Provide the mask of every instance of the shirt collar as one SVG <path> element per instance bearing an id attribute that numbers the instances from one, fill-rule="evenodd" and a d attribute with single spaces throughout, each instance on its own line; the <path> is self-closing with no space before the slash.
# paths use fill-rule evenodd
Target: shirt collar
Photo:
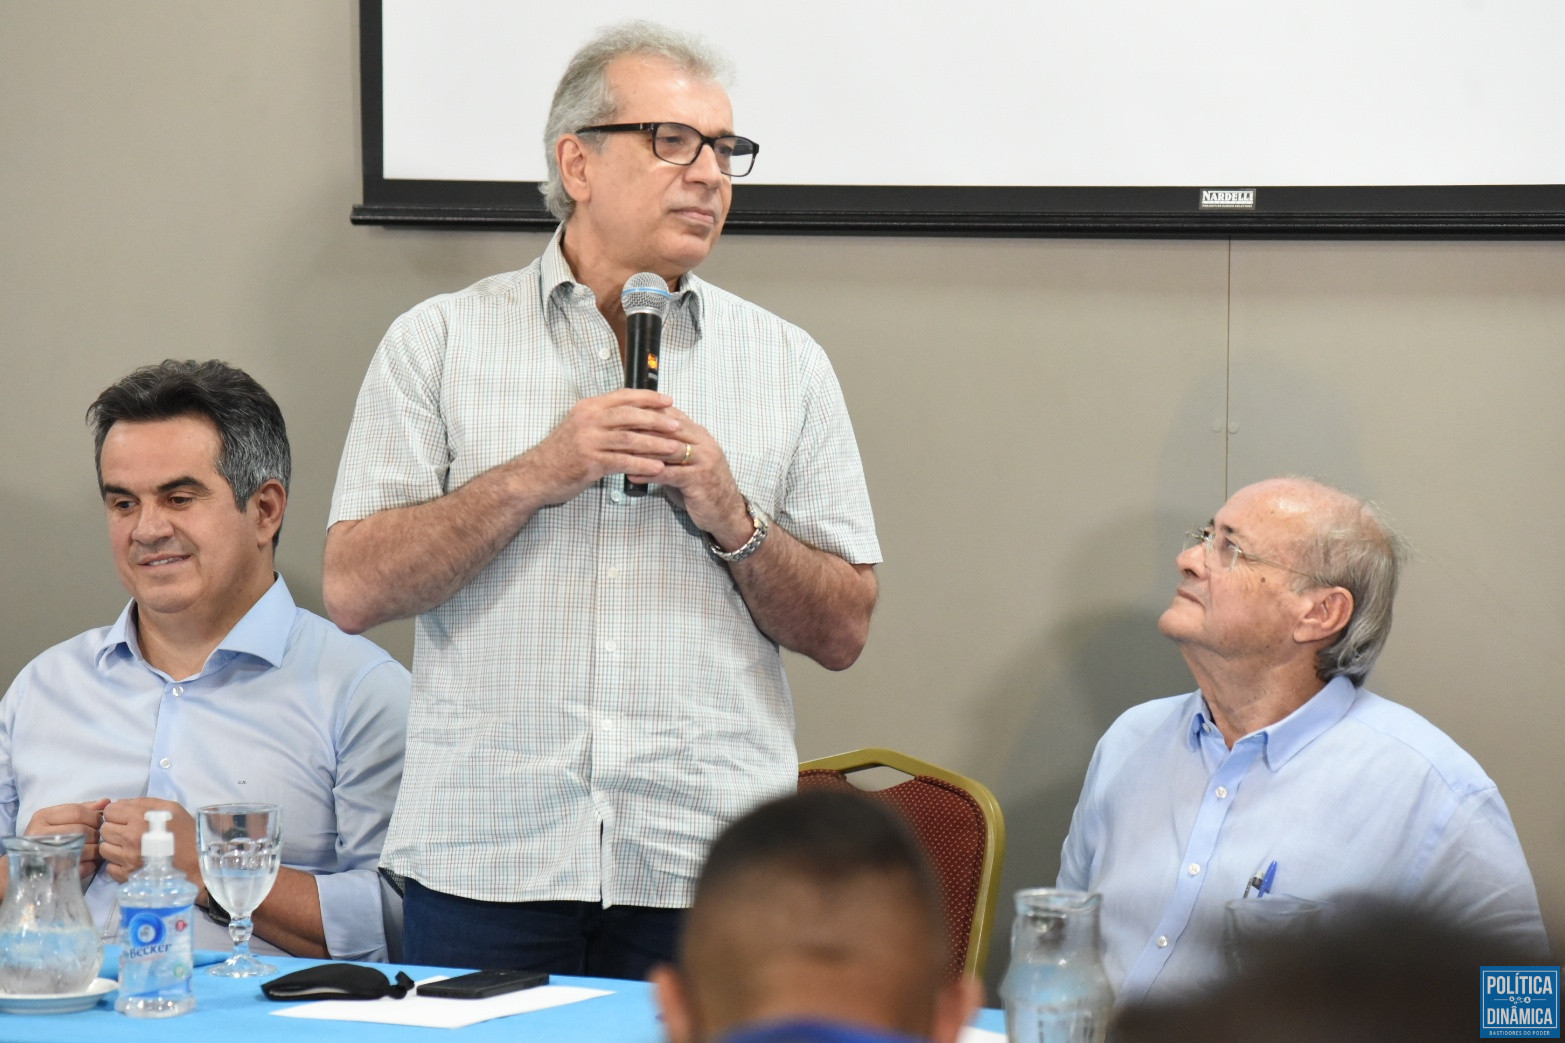
<path id="1" fill-rule="evenodd" d="M 1267 766 L 1273 771 L 1278 770 L 1300 751 L 1346 716 L 1357 696 L 1357 690 L 1346 676 L 1338 676 L 1285 718 L 1240 740 L 1262 742 Z M 1186 736 L 1187 743 L 1192 750 L 1198 750 L 1204 729 L 1209 725 L 1215 728 L 1206 709 L 1204 698 L 1199 690 L 1191 695 L 1190 721 Z"/>
<path id="2" fill-rule="evenodd" d="M 573 273 L 563 254 L 562 245 L 566 226 L 563 222 L 556 230 L 540 259 L 540 286 L 542 298 L 540 303 L 546 306 L 560 288 L 565 286 L 567 294 L 576 284 Z"/>
<path id="3" fill-rule="evenodd" d="M 274 573 L 274 582 L 215 648 L 209 662 L 220 653 L 252 655 L 275 668 L 282 663 L 297 606 L 280 574 Z M 134 623 L 135 600 L 131 599 L 107 631 L 97 651 L 96 662 L 101 670 L 106 656 L 117 653 L 145 663 Z"/>
<path id="4" fill-rule="evenodd" d="M 540 259 L 540 303 L 546 311 L 550 301 L 570 294 L 578 284 L 568 262 L 564 256 L 562 246 L 567 227 L 563 222 L 556 230 Z M 689 316 L 698 339 L 701 333 L 704 297 L 707 291 L 707 284 L 690 271 L 682 277 L 672 303 L 672 309 L 681 309 Z"/>
<path id="5" fill-rule="evenodd" d="M 1186 736 L 1186 744 L 1193 751 L 1199 750 L 1202 736 L 1207 726 L 1212 724 L 1201 693 L 1198 689 L 1188 697 L 1189 704 L 1186 709 L 1189 721 Z"/>

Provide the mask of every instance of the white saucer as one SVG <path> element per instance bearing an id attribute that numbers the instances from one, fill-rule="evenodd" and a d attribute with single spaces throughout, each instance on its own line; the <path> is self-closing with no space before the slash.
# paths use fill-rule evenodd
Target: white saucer
<path id="1" fill-rule="evenodd" d="M 0 1011 L 16 1014 L 45 1014 L 68 1013 L 86 1010 L 94 1006 L 101 997 L 116 990 L 118 984 L 115 980 L 98 977 L 84 991 L 61 994 L 11 994 L 0 992 Z"/>

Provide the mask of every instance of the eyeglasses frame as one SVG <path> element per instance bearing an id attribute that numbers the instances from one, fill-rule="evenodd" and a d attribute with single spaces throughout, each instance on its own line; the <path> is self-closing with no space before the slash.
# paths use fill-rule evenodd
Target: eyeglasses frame
<path id="1" fill-rule="evenodd" d="M 1317 575 L 1247 551 L 1230 539 L 1224 537 L 1232 552 L 1230 563 L 1223 567 L 1223 572 L 1230 572 L 1241 559 L 1253 564 L 1270 566 L 1304 577 L 1319 586 L 1329 587 L 1340 586 Z M 1209 562 L 1212 557 L 1222 559 L 1215 545 L 1218 534 L 1214 524 L 1210 523 L 1185 533 L 1187 547 L 1201 546 Z"/>
<path id="2" fill-rule="evenodd" d="M 731 134 L 708 136 L 701 133 L 699 129 L 677 121 L 657 121 L 653 122 L 605 124 L 576 129 L 575 134 L 635 132 L 651 132 L 650 141 L 654 155 L 662 161 L 677 166 L 692 166 L 698 161 L 702 147 L 710 146 L 715 158 L 719 159 L 719 170 L 730 178 L 743 177 L 753 172 L 755 159 L 759 153 L 759 144 L 753 140 L 743 136 Z M 663 156 L 657 146 L 657 129 L 664 126 L 675 126 L 689 130 L 699 138 L 700 142 L 690 160 L 681 163 Z M 719 154 L 716 147 L 717 143 L 724 140 L 749 143 L 751 151 L 747 153 L 730 152 L 730 156 L 737 154 L 748 154 L 750 158 L 750 167 L 738 175 L 729 170 L 722 170 Z"/>

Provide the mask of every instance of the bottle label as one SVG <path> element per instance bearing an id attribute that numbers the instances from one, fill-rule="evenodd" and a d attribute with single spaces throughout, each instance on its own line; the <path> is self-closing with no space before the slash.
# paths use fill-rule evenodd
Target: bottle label
<path id="1" fill-rule="evenodd" d="M 121 907 L 120 989 L 126 996 L 189 994 L 191 989 L 193 946 L 193 906 L 184 905 L 169 907 Z"/>

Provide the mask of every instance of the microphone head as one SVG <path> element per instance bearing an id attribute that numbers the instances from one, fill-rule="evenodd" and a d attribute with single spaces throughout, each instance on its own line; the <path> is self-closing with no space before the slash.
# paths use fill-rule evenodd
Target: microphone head
<path id="1" fill-rule="evenodd" d="M 627 316 L 634 314 L 646 314 L 655 315 L 660 319 L 664 318 L 673 298 L 667 287 L 667 281 L 654 273 L 642 272 L 629 277 L 622 291 L 622 307 Z"/>

